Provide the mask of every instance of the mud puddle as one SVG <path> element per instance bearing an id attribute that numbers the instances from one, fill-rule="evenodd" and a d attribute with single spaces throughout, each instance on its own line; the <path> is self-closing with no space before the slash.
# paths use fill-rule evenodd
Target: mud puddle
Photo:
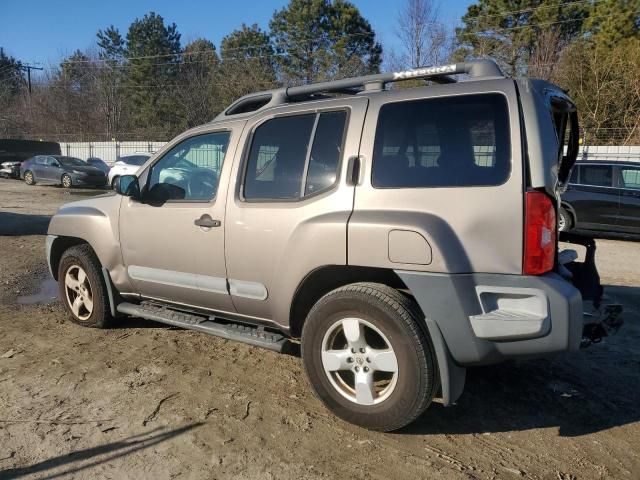
<path id="1" fill-rule="evenodd" d="M 58 284 L 56 280 L 51 277 L 48 277 L 41 280 L 39 287 L 39 291 L 35 294 L 20 296 L 17 299 L 17 303 L 26 305 L 41 304 L 50 304 L 58 301 Z"/>

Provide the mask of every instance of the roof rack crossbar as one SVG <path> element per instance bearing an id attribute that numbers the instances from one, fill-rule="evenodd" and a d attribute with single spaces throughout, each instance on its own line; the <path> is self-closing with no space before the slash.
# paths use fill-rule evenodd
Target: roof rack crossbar
<path id="1" fill-rule="evenodd" d="M 504 77 L 504 75 L 493 59 L 480 59 L 440 66 L 424 67 L 405 71 L 376 74 L 291 87 L 287 87 L 265 92 L 257 92 L 240 98 L 225 110 L 220 116 L 232 116 L 259 110 L 265 108 L 284 104 L 317 94 L 326 93 L 336 93 L 351 94 L 358 93 L 359 89 L 370 90 L 382 90 L 387 83 L 405 80 L 416 79 L 430 80 L 436 83 L 453 83 L 457 81 L 449 75 L 466 74 L 472 78 L 491 77 Z"/>

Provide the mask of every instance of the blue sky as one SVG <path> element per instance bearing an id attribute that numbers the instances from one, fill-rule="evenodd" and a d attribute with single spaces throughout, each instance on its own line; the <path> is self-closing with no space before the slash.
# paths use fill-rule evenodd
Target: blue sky
<path id="1" fill-rule="evenodd" d="M 78 48 L 83 50 L 94 45 L 96 31 L 113 24 L 124 34 L 132 20 L 152 10 L 162 15 L 167 23 L 175 22 L 182 37 L 182 44 L 199 37 L 210 39 L 218 46 L 222 37 L 244 23 L 250 24 L 255 23 L 266 29 L 274 10 L 282 8 L 289 0 L 172 0 L 66 0 L 0 0 L 0 45 L 9 54 L 26 63 L 57 64 L 61 58 Z M 384 45 L 393 46 L 397 42 L 394 32 L 398 9 L 404 4 L 404 0 L 351 0 L 371 23 Z M 442 0 L 440 8 L 442 20 L 454 23 L 465 11 L 471 0 Z"/>

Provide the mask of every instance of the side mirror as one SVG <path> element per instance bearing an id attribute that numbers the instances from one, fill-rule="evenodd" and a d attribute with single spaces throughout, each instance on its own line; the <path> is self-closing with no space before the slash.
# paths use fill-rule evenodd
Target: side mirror
<path id="1" fill-rule="evenodd" d="M 59 168 L 60 166 L 61 165 L 57 162 L 54 162 L 50 165 L 53 167 Z"/>
<path id="2" fill-rule="evenodd" d="M 117 178 L 116 185 L 116 192 L 121 195 L 125 196 L 130 197 L 136 200 L 139 200 L 141 196 L 139 184 L 137 176 L 133 175 L 123 175 Z"/>

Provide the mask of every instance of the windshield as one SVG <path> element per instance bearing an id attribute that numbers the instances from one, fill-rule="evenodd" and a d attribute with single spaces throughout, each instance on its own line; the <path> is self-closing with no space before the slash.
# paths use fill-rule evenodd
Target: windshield
<path id="1" fill-rule="evenodd" d="M 120 160 L 121 161 L 127 164 L 131 165 L 140 166 L 142 165 L 148 160 L 149 156 L 143 155 L 133 155 L 131 156 L 121 157 Z"/>
<path id="2" fill-rule="evenodd" d="M 84 166 L 88 165 L 85 162 L 80 159 L 72 157 L 58 156 L 54 157 L 61 165 L 66 166 Z"/>

